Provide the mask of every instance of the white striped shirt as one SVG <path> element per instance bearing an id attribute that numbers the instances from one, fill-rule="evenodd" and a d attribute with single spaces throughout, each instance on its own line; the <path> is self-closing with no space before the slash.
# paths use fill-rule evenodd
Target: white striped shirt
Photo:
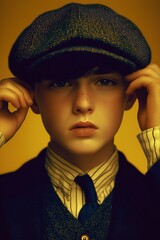
<path id="1" fill-rule="evenodd" d="M 63 159 L 52 150 L 50 144 L 49 145 L 47 151 L 45 166 L 54 188 L 56 192 L 60 198 L 63 203 L 72 214 L 77 218 L 79 212 L 81 208 L 85 203 L 85 197 L 83 192 L 82 192 L 80 187 L 76 184 L 74 180 L 77 175 L 82 175 L 86 173 L 91 177 L 95 187 L 97 194 L 99 204 L 101 204 L 104 200 L 109 194 L 112 190 L 114 186 L 114 180 L 118 170 L 118 155 L 116 147 L 112 157 L 99 165 L 88 171 L 84 172 L 83 171 L 67 161 Z"/>
<path id="2" fill-rule="evenodd" d="M 138 139 L 146 156 L 148 164 L 148 169 L 150 169 L 154 163 L 156 163 L 159 159 L 160 161 L 160 127 L 153 127 L 155 128 L 151 128 L 144 131 L 138 135 L 137 136 Z"/>

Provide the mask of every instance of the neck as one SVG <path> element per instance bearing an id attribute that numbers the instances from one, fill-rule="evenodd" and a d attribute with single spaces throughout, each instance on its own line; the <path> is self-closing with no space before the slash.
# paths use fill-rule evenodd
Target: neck
<path id="1" fill-rule="evenodd" d="M 84 172 L 93 168 L 110 158 L 114 151 L 114 146 L 113 142 L 96 152 L 85 154 L 78 154 L 69 152 L 65 149 L 61 148 L 57 143 L 53 142 L 51 142 L 51 147 L 55 153 L 59 155 L 67 161 L 74 165 L 83 171 L 85 171 Z"/>

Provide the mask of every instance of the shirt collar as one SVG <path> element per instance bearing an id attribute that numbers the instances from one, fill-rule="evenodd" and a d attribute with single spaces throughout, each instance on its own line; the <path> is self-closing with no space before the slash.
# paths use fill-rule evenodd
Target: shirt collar
<path id="1" fill-rule="evenodd" d="M 82 174 L 82 170 L 78 168 L 64 159 L 60 156 L 55 153 L 52 149 L 50 144 L 49 143 L 47 150 L 47 152 L 45 162 L 45 167 L 47 171 L 49 176 L 52 183 L 55 188 L 60 188 L 63 193 L 64 194 L 68 196 L 70 195 L 71 188 L 75 178 L 77 175 Z"/>
<path id="2" fill-rule="evenodd" d="M 49 143 L 47 150 L 47 152 L 45 162 L 45 167 L 54 188 L 59 188 L 62 192 L 62 193 L 68 197 L 70 196 L 71 189 L 75 178 L 77 175 L 81 175 L 86 173 L 91 177 L 94 184 L 97 192 L 100 194 L 103 189 L 104 185 L 106 188 L 106 184 L 110 184 L 111 180 L 112 182 L 118 170 L 118 154 L 116 146 L 113 155 L 108 159 L 102 163 L 90 170 L 86 172 L 84 172 L 80 169 L 67 161 L 53 151 L 50 144 Z"/>

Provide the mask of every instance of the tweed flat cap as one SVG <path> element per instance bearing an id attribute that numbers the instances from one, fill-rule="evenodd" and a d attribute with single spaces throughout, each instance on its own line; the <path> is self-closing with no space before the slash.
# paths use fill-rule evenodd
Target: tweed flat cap
<path id="1" fill-rule="evenodd" d="M 116 68 L 117 66 L 126 73 L 129 73 L 142 68 L 149 64 L 151 59 L 151 53 L 150 48 L 139 28 L 132 22 L 126 18 L 118 14 L 109 7 L 99 4 L 86 4 L 70 3 L 58 9 L 44 13 L 36 18 L 20 35 L 17 39 L 12 48 L 9 57 L 9 66 L 11 71 L 14 75 L 24 79 L 45 76 L 48 74 L 52 75 L 58 68 L 60 73 L 64 68 L 67 69 L 70 63 L 72 67 L 77 64 L 86 64 L 89 62 L 102 63 L 107 65 L 111 65 Z"/>

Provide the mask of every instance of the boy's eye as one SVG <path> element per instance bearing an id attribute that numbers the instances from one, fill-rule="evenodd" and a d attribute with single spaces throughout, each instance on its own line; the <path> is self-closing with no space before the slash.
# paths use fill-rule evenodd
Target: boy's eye
<path id="1" fill-rule="evenodd" d="M 61 80 L 57 80 L 59 81 L 53 82 L 49 85 L 55 88 L 62 88 L 66 87 L 71 86 L 71 82 L 69 81 Z"/>
<path id="2" fill-rule="evenodd" d="M 116 85 L 116 82 L 112 80 L 104 78 L 105 79 L 101 79 L 96 82 L 96 85 L 101 86 L 111 86 Z"/>

